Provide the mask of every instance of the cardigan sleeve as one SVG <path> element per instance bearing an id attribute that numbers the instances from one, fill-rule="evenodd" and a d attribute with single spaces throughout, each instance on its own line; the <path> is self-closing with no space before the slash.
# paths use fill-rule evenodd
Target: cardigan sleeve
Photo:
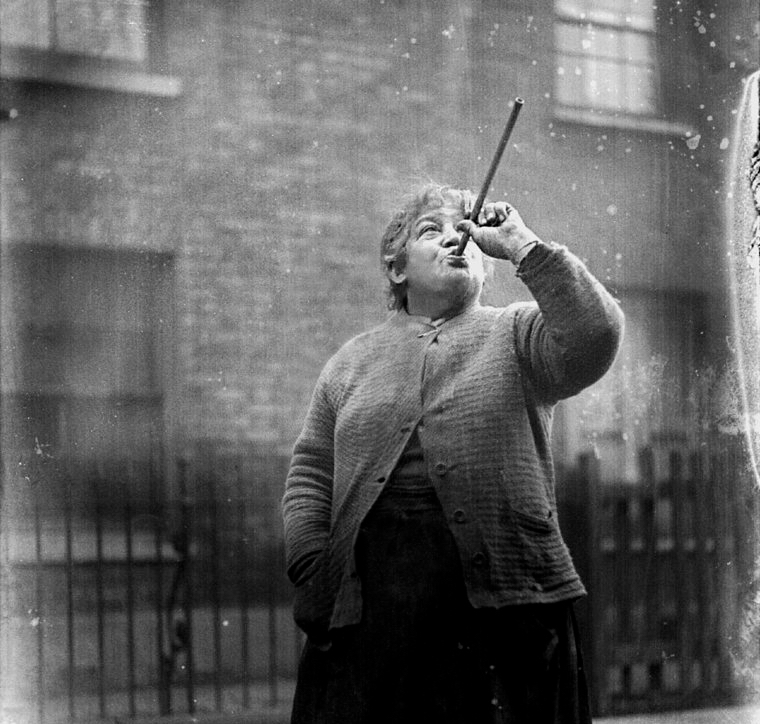
<path id="1" fill-rule="evenodd" d="M 518 275 L 527 285 L 538 304 L 518 305 L 515 317 L 515 339 L 518 356 L 536 393 L 545 399 L 559 400 L 576 394 L 602 377 L 614 361 L 622 339 L 624 317 L 616 301 L 579 259 L 564 247 L 540 242 L 528 255 L 518 269 Z"/>
<path id="2" fill-rule="evenodd" d="M 335 416 L 329 393 L 329 362 L 316 384 L 301 433 L 296 441 L 286 482 L 282 506 L 284 525 L 286 562 L 288 575 L 293 582 L 298 584 L 308 570 L 311 563 L 326 546 L 329 535 L 333 489 L 334 438 Z"/>

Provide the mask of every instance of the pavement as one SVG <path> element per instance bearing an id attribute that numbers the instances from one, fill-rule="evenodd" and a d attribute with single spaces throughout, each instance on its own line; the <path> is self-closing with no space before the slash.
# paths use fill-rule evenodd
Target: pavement
<path id="1" fill-rule="evenodd" d="M 594 724 L 760 724 L 760 704 L 752 706 L 728 707 L 623 716 L 594 718 Z M 289 712 L 286 706 L 237 714 L 216 714 L 176 715 L 169 717 L 159 717 L 144 719 L 134 719 L 116 718 L 112 724 L 288 724 Z"/>
<path id="2" fill-rule="evenodd" d="M 658 713 L 615 717 L 603 717 L 594 719 L 594 724 L 760 724 L 760 704 L 747 706 L 716 708 Z"/>
<path id="3" fill-rule="evenodd" d="M 99 718 L 92 709 L 90 716 L 77 716 L 75 721 L 82 724 L 289 724 L 290 708 L 289 697 L 283 696 L 277 705 L 270 705 L 263 695 L 258 699 L 252 699 L 250 709 L 237 713 L 214 713 L 200 705 L 200 712 L 193 714 L 181 713 L 162 717 L 155 715 L 133 718 L 123 715 L 113 715 Z M 676 711 L 595 718 L 593 724 L 760 724 L 760 701 L 751 705 Z M 37 720 L 35 714 L 26 707 L 15 710 L 0 706 L 0 724 L 34 724 Z M 47 724 L 62 724 L 69 719 L 63 706 L 57 709 L 49 709 L 44 719 Z M 232 702 L 226 702 L 233 708 L 239 708 Z"/>

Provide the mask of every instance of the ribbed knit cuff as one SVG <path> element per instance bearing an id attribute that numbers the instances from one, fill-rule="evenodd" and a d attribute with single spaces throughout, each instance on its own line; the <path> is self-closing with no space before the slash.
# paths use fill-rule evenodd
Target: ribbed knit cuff
<path id="1" fill-rule="evenodd" d="M 554 246 L 537 239 L 529 244 L 531 244 L 529 248 L 525 249 L 524 253 L 519 260 L 514 262 L 517 269 L 517 276 L 520 277 L 525 273 L 530 271 L 541 264 L 551 253 Z"/>
<path id="2" fill-rule="evenodd" d="M 514 253 L 511 260 L 516 267 L 519 267 L 523 260 L 527 257 L 540 241 L 539 239 L 534 239 L 519 247 Z"/>

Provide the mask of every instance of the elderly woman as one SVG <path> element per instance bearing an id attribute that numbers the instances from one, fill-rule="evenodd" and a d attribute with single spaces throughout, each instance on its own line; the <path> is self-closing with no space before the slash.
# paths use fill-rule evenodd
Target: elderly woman
<path id="1" fill-rule="evenodd" d="M 328 361 L 319 378 L 292 459 L 283 502 L 288 573 L 296 588 L 294 616 L 308 636 L 299 667 L 292 723 L 477 724 L 481 722 L 570 723 L 591 721 L 571 601 L 586 593 L 558 528 L 550 438 L 553 406 L 599 379 L 614 360 L 622 332 L 622 315 L 613 298 L 566 247 L 541 242 L 508 203 L 486 203 L 477 224 L 468 220 L 472 194 L 447 187 L 422 188 L 391 222 L 381 242 L 382 263 L 390 285 L 393 313 L 383 324 L 349 341 Z M 497 308 L 480 304 L 486 256 L 511 261 L 536 301 Z M 460 257 L 455 250 L 465 228 L 473 240 Z"/>

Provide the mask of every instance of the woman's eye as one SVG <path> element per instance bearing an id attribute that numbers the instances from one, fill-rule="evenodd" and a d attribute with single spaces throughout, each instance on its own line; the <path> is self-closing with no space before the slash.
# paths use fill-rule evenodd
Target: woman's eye
<path id="1" fill-rule="evenodd" d="M 436 226 L 431 225 L 427 225 L 420 228 L 418 234 L 419 237 L 432 233 L 437 233 L 438 229 Z"/>

